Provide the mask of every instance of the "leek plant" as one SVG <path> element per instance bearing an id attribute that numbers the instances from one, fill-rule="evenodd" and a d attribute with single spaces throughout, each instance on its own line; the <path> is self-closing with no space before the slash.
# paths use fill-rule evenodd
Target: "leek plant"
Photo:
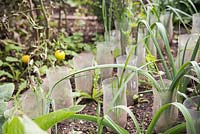
<path id="1" fill-rule="evenodd" d="M 182 91 L 181 87 L 182 88 L 186 88 L 187 84 L 186 86 L 184 82 L 184 86 L 182 86 L 182 83 L 178 82 L 180 81 L 175 79 L 178 77 L 179 73 L 184 67 L 185 64 L 180 67 L 181 68 L 176 69 L 174 61 L 174 58 L 170 50 L 169 40 L 168 39 L 165 28 L 163 24 L 159 22 L 153 23 L 150 27 L 149 25 L 146 21 L 142 20 L 141 20 L 138 25 L 144 24 L 147 29 L 148 33 L 147 37 L 151 37 L 152 40 L 157 49 L 158 54 L 161 59 L 161 62 L 163 66 L 165 73 L 167 79 L 172 81 L 173 82 L 169 85 L 168 86 L 169 88 L 166 89 L 166 87 L 167 85 L 166 85 L 162 82 L 163 84 L 160 84 L 160 92 L 158 89 L 158 93 L 160 93 L 160 94 L 161 104 L 163 105 L 162 101 L 167 99 L 165 97 L 165 95 L 163 96 L 161 96 L 161 94 L 166 94 L 168 96 L 167 94 L 169 94 L 168 100 L 163 102 L 165 103 L 176 102 L 177 100 L 178 95 L 177 97 L 178 90 Z M 163 43 L 165 47 L 168 59 L 169 59 L 169 63 L 167 65 L 167 63 L 162 52 L 157 40 L 157 39 L 153 31 L 156 27 L 157 29 L 159 34 L 163 41 Z M 175 111 L 175 107 L 171 107 L 170 110 L 170 112 L 166 112 L 167 114 L 169 113 L 171 120 L 174 119 L 176 119 L 178 116 Z M 191 61 L 195 60 L 195 58 L 198 52 L 200 41 L 200 37 L 197 42 L 196 46 L 193 52 L 193 54 L 191 58 Z M 162 129 L 166 129 L 165 127 L 169 127 L 169 125 L 166 125 L 162 127 L 164 128 Z M 161 81 L 162 81 L 162 77 L 160 77 Z M 168 124 L 172 124 L 173 125 L 172 123 L 168 123 Z M 174 83 L 176 80 L 176 84 Z M 162 123 L 158 123 L 158 125 L 160 124 Z M 189 72 L 184 72 L 187 73 Z M 165 85 L 163 86 L 161 85 Z M 176 117 L 175 115 L 176 113 Z"/>
<path id="2" fill-rule="evenodd" d="M 65 79 L 69 78 L 75 74 L 81 73 L 82 72 L 96 69 L 109 68 L 115 67 L 122 68 L 127 67 L 124 69 L 130 69 L 133 73 L 129 75 L 130 76 L 122 80 L 122 83 L 120 88 L 113 100 L 113 102 L 114 102 L 122 91 L 124 84 L 126 84 L 131 78 L 134 74 L 136 72 L 145 76 L 149 79 L 156 88 L 158 91 L 160 88 L 160 86 L 156 80 L 146 71 L 136 67 L 124 64 L 109 64 L 105 65 L 98 65 L 91 67 L 86 68 L 73 73 L 67 76 L 56 83 L 52 89 L 60 82 Z M 147 130 L 147 134 L 151 134 L 155 126 L 155 125 L 161 114 L 163 112 L 169 108 L 172 105 L 176 107 L 181 111 L 184 116 L 190 129 L 191 133 L 193 133 L 195 134 L 195 132 L 192 120 L 190 115 L 186 108 L 180 103 L 176 102 L 171 102 L 173 103 L 166 104 L 162 106 L 154 116 Z M 177 92 L 178 91 L 174 90 L 177 85 L 178 87 L 178 83 L 181 78 L 191 69 L 193 65 L 192 62 L 187 62 L 189 63 L 184 64 L 179 70 L 174 80 L 171 85 L 170 84 L 169 90 L 173 90 Z M 130 115 L 133 120 L 133 121 L 136 126 L 137 132 L 138 134 L 142 132 L 141 131 L 139 127 L 139 125 L 135 117 L 131 112 L 126 106 L 117 106 L 113 108 L 117 108 L 124 109 Z M 181 130 L 179 129 L 180 125 L 178 125 L 177 128 L 175 126 L 174 129 L 166 130 L 166 132 L 171 131 L 181 131 L 185 129 L 185 127 L 181 126 Z M 102 118 L 102 122 L 106 118 L 108 122 L 109 117 L 106 115 L 100 118 Z M 82 119 L 89 120 L 83 116 L 85 116 L 86 115 L 78 115 L 79 118 L 80 116 L 83 117 L 78 119 Z M 110 119 L 109 122 L 111 124 L 113 123 Z M 117 126 L 117 127 L 121 128 L 118 126 Z M 115 129 L 114 129 L 115 131 L 117 130 Z M 117 131 L 118 133 L 120 132 L 118 131 Z"/>
<path id="3" fill-rule="evenodd" d="M 160 15 L 166 12 L 166 11 L 169 12 L 173 13 L 177 16 L 177 20 L 178 20 L 182 23 L 184 27 L 187 31 L 187 32 L 191 32 L 190 31 L 188 27 L 189 25 L 188 23 L 192 18 L 192 14 L 196 13 L 198 12 L 196 7 L 195 6 L 194 2 L 191 0 L 180 0 L 182 1 L 170 0 L 171 1 L 167 0 L 168 1 L 162 0 L 154 0 L 152 1 L 148 1 L 148 5 L 150 5 L 152 7 L 153 11 L 158 18 L 159 21 L 160 19 Z M 184 11 L 182 10 L 183 8 L 184 10 Z"/>
<path id="4" fill-rule="evenodd" d="M 176 70 L 174 64 L 173 56 L 170 51 L 170 47 L 169 43 L 170 43 L 167 37 L 168 37 L 167 34 L 165 27 L 160 23 L 160 19 L 161 13 L 167 10 L 172 11 L 176 14 L 181 21 L 184 22 L 181 18 L 180 14 L 186 15 L 187 16 L 191 18 L 192 16 L 174 7 L 172 7 L 172 5 L 176 6 L 177 2 L 173 0 L 171 1 L 166 1 L 154 0 L 153 2 L 147 1 L 148 2 L 147 6 L 140 0 L 140 1 L 143 5 L 145 12 L 146 10 L 147 18 L 147 22 L 143 20 L 140 20 L 138 23 L 138 27 L 140 27 L 140 24 L 144 24 L 147 30 L 147 35 L 145 40 L 146 42 L 148 38 L 152 38 L 153 42 L 157 49 L 158 53 L 158 54 L 161 58 L 166 74 L 167 78 L 170 79 L 174 77 L 176 73 Z M 156 36 L 158 35 L 153 33 L 155 33 L 154 29 L 156 29 L 156 31 L 161 37 L 167 52 L 167 56 L 168 56 L 170 63 L 171 68 L 172 66 L 171 73 L 172 71 L 171 75 L 170 72 L 164 59 L 164 57 L 161 50 L 160 50 Z M 195 6 L 194 5 L 191 0 L 183 0 L 185 1 L 181 1 L 181 3 L 187 3 L 187 5 L 190 5 L 191 10 L 197 11 Z M 149 18 L 151 13 L 149 12 L 152 12 L 157 18 L 158 22 L 156 22 L 150 25 Z M 193 56 L 196 56 L 196 52 L 194 52 L 195 55 Z M 194 58 L 190 59 L 193 60 L 193 59 Z"/>
<path id="5" fill-rule="evenodd" d="M 121 46 L 122 54 L 125 54 L 125 49 L 127 45 L 130 45 L 131 28 L 131 21 L 132 13 L 131 15 L 132 6 L 133 2 L 129 0 L 112 0 L 114 4 L 113 13 L 115 15 L 114 17 L 115 25 L 116 29 L 120 31 L 121 35 Z"/>
<path id="6" fill-rule="evenodd" d="M 158 52 L 158 54 L 161 59 L 162 64 L 166 73 L 167 80 L 168 79 L 173 80 L 175 77 L 178 71 L 178 69 L 176 69 L 173 56 L 171 52 L 170 51 L 170 47 L 169 40 L 168 40 L 165 27 L 159 22 L 153 23 L 155 24 L 149 25 L 147 21 L 142 20 L 138 22 L 138 28 L 140 24 L 144 24 L 147 29 L 147 39 L 150 38 L 153 40 L 154 45 L 155 45 Z M 171 6 L 169 5 L 177 4 L 177 2 L 175 1 L 158 1 L 156 0 L 152 2 L 148 1 L 148 8 L 150 4 L 151 9 L 151 13 L 152 12 L 157 16 L 158 20 L 159 21 L 160 12 L 162 12 L 167 9 L 173 11 L 184 25 L 184 21 L 181 18 L 180 14 L 186 15 L 187 16 L 191 18 L 191 15 L 189 15 L 186 13 L 178 9 Z M 162 41 L 166 49 L 168 59 L 169 59 L 169 66 L 168 65 L 167 67 L 167 63 L 165 60 L 156 37 L 157 35 L 153 33 L 157 32 L 159 32 L 158 33 L 162 39 Z M 186 3 L 190 6 L 191 10 L 197 11 L 195 6 L 194 5 L 191 0 L 186 0 L 181 2 L 182 3 Z M 199 39 L 196 45 L 196 46 L 196 47 L 191 58 L 191 60 L 192 62 L 195 58 L 198 52 L 199 44 Z M 147 14 L 150 14 L 146 7 L 144 4 L 145 11 L 146 9 Z M 162 7 L 162 4 L 166 5 Z M 169 67 L 170 66 L 171 69 L 169 69 Z M 154 31 L 152 30 L 157 29 Z M 188 29 L 187 26 L 186 29 Z"/>
<path id="7" fill-rule="evenodd" d="M 183 25 L 188 32 L 190 31 L 183 18 L 185 18 L 182 16 L 185 16 L 190 19 L 192 18 L 192 15 L 190 14 L 197 13 L 197 10 L 194 4 L 191 0 L 183 0 L 180 2 L 174 0 L 170 1 L 169 1 L 156 0 L 152 2 L 148 1 L 148 4 L 147 9 L 145 5 L 144 6 L 144 7 L 147 13 L 148 18 L 150 15 L 148 8 L 150 7 L 150 11 L 157 16 L 157 18 L 159 22 L 148 26 L 145 24 L 149 24 L 147 22 L 143 21 L 143 20 L 138 23 L 142 22 L 145 26 L 146 25 L 148 33 L 147 38 L 150 37 L 153 41 L 157 49 L 159 57 L 161 58 L 161 61 L 165 71 L 167 79 L 172 80 L 174 79 L 181 65 L 183 65 L 184 61 L 185 53 L 187 46 L 187 42 L 185 45 L 185 50 L 183 50 L 183 56 L 182 61 L 178 69 L 173 65 L 175 65 L 174 61 L 173 56 L 170 51 L 170 44 L 169 46 L 170 41 L 167 40 L 168 35 L 167 37 L 166 31 L 160 22 L 160 15 L 161 13 L 167 11 L 165 10 L 170 11 L 176 15 L 178 19 L 179 20 L 180 20 Z M 167 56 L 169 60 L 169 66 L 167 66 L 167 63 L 166 63 L 158 44 L 160 44 L 157 39 L 157 33 L 162 39 L 162 41 L 165 47 L 167 52 Z M 198 55 L 199 46 L 200 42 L 199 43 L 199 37 L 198 40 L 194 49 L 193 54 L 191 57 L 186 57 L 188 58 L 192 61 L 196 59 L 195 57 Z M 187 78 L 184 78 L 182 84 L 179 85 L 179 90 L 184 93 L 189 81 Z M 185 6 L 189 9 L 190 12 L 185 12 L 180 9 L 179 10 L 180 5 Z M 149 23 L 149 19 L 147 19 L 148 21 Z M 148 40 L 146 40 L 147 41 L 148 43 Z"/>
<path id="8" fill-rule="evenodd" d="M 106 0 L 103 0 L 102 3 L 102 10 L 104 23 L 105 35 L 105 41 L 110 41 L 110 36 L 111 30 L 114 26 L 113 25 L 114 23 L 116 30 L 120 30 L 121 40 L 121 48 L 122 54 L 125 54 L 125 48 L 129 43 L 130 45 L 131 27 L 131 21 L 132 13 L 131 11 L 133 7 L 133 2 L 129 0 L 110 0 L 108 5 L 107 3 L 106 5 Z"/>
<path id="9" fill-rule="evenodd" d="M 184 105 L 188 110 L 191 115 L 193 120 L 194 126 L 196 133 L 200 133 L 199 125 L 200 121 L 200 96 L 198 96 L 199 89 L 200 83 L 200 68 L 198 63 L 194 61 L 191 62 L 191 63 L 193 66 L 191 70 L 191 72 L 195 73 L 196 75 L 196 77 L 192 76 L 195 74 L 190 73 L 193 75 L 184 75 L 190 79 L 194 80 L 194 82 L 196 82 L 197 87 L 193 87 L 197 90 L 193 90 L 196 91 L 197 96 L 193 94 L 191 98 L 188 98 L 186 94 L 185 97 L 186 95 L 186 99 L 183 104 L 184 104 Z M 187 133 L 191 133 L 188 131 L 189 129 L 187 125 Z"/>

